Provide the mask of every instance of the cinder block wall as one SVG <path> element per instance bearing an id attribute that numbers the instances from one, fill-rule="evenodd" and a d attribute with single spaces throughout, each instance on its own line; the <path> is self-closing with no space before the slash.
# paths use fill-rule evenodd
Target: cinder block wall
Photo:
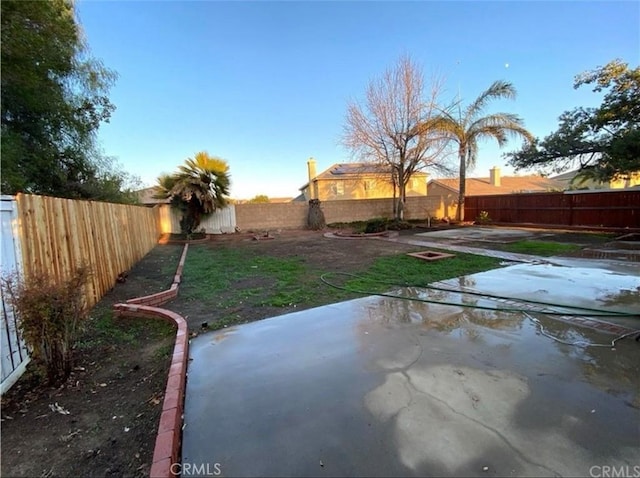
<path id="1" fill-rule="evenodd" d="M 308 208 L 308 202 L 290 202 L 292 203 L 239 204 L 235 206 L 236 214 L 236 223 L 241 231 L 279 229 L 298 229 L 306 227 Z M 327 223 L 363 221 L 379 217 L 393 218 L 393 199 L 381 199 L 322 201 L 321 206 Z M 440 218 L 444 216 L 444 206 L 441 196 L 407 197 L 405 209 L 405 219 L 425 219 L 429 217 Z"/>
<path id="2" fill-rule="evenodd" d="M 236 225 L 241 231 L 273 229 L 301 229 L 306 227 L 308 210 L 308 202 L 291 202 L 289 203 L 275 203 L 239 204 L 235 205 L 236 219 Z"/>

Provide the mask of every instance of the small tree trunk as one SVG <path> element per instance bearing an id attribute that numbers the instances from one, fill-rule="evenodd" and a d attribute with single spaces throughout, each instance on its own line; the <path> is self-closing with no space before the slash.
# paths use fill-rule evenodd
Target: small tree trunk
<path id="1" fill-rule="evenodd" d="M 324 228 L 326 224 L 324 214 L 320 206 L 320 201 L 317 199 L 310 199 L 309 202 L 309 207 L 307 224 L 310 229 L 315 230 L 320 230 Z"/>
<path id="2" fill-rule="evenodd" d="M 462 147 L 459 152 L 459 157 L 460 161 L 459 168 L 459 185 L 458 206 L 456 214 L 456 220 L 460 222 L 464 220 L 464 205 L 466 190 L 466 156 L 465 151 Z"/>
<path id="3" fill-rule="evenodd" d="M 392 204 L 393 212 L 392 210 L 393 217 L 396 217 L 398 208 L 396 198 L 397 200 L 397 177 L 396 173 L 395 168 L 392 167 L 392 177 L 393 199 Z"/>
<path id="4" fill-rule="evenodd" d="M 395 218 L 398 221 L 402 221 L 404 217 L 405 194 L 406 190 L 405 182 L 405 175 L 406 173 L 401 164 L 398 171 L 397 181 L 398 185 L 398 203 Z"/>

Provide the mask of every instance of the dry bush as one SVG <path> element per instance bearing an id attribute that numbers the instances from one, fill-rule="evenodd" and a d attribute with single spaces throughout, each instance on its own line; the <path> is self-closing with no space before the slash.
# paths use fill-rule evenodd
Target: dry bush
<path id="1" fill-rule="evenodd" d="M 49 276 L 41 275 L 31 278 L 27 281 L 18 280 L 15 275 L 3 278 L 3 285 L 19 317 L 19 329 L 29 349 L 32 362 L 45 372 L 49 383 L 54 384 L 67 378 L 72 368 L 72 352 L 89 312 L 85 298 L 85 289 L 90 273 L 88 267 L 78 267 L 67 280 L 57 280 Z"/>

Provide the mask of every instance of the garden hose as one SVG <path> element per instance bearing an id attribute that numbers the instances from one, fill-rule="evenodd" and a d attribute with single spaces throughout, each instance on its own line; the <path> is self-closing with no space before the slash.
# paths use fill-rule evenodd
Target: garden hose
<path id="1" fill-rule="evenodd" d="M 344 291 L 366 295 L 372 295 L 419 302 L 478 309 L 502 312 L 527 313 L 541 313 L 552 316 L 581 317 L 639 317 L 639 313 L 634 313 L 618 311 L 608 311 L 592 308 L 544 302 L 496 295 L 487 293 L 455 290 L 431 285 L 422 285 L 400 284 L 373 278 L 366 277 L 344 272 L 330 272 L 321 275 L 320 279 L 325 285 Z M 392 293 L 376 292 L 369 290 L 360 290 L 355 288 L 338 285 L 329 281 L 327 277 L 333 275 L 340 275 L 367 281 L 402 287 L 418 287 L 428 290 L 444 291 L 451 293 L 472 295 L 490 299 L 506 300 L 550 307 L 567 309 L 582 312 L 560 312 L 556 310 L 549 311 L 545 310 L 535 311 L 528 309 L 516 307 L 494 307 L 436 300 L 416 297 L 408 297 Z"/>
<path id="2" fill-rule="evenodd" d="M 615 344 L 620 340 L 633 335 L 640 334 L 639 330 L 634 330 L 618 336 L 612 340 L 609 344 L 592 343 L 584 341 L 577 341 L 571 342 L 561 339 L 550 334 L 546 331 L 539 319 L 533 317 L 526 312 L 523 314 L 538 327 L 542 335 L 564 345 L 588 347 L 600 347 L 615 348 Z M 640 338 L 640 335 L 639 335 L 636 341 Z"/>

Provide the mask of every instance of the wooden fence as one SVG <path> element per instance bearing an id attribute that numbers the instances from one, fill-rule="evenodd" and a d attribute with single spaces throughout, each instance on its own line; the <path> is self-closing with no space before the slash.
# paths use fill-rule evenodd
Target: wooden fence
<path id="1" fill-rule="evenodd" d="M 548 225 L 581 226 L 622 228 L 640 228 L 640 190 L 621 189 L 602 192 L 596 191 L 517 194 L 484 196 L 469 196 L 465 198 L 465 220 L 475 220 L 485 210 L 493 222 L 506 223 L 522 223 Z"/>
<path id="2" fill-rule="evenodd" d="M 26 279 L 47 275 L 60 279 L 66 278 L 77 266 L 86 265 L 91 268 L 92 273 L 86 296 L 88 305 L 92 306 L 114 285 L 119 274 L 128 270 L 157 244 L 159 236 L 158 210 L 139 206 L 75 200 L 21 194 L 16 197 L 18 208 L 18 224 L 23 260 L 23 270 Z"/>

